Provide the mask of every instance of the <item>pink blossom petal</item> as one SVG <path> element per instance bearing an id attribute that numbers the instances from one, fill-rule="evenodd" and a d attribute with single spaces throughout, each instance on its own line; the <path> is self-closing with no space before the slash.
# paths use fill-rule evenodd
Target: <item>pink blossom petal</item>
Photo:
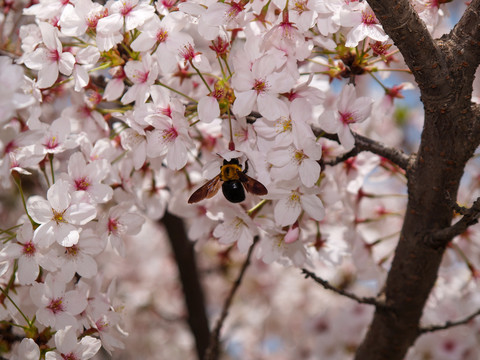
<path id="1" fill-rule="evenodd" d="M 320 165 L 315 161 L 310 159 L 306 159 L 300 164 L 299 171 L 300 178 L 303 184 L 308 187 L 312 187 L 318 179 L 320 174 Z"/>
<path id="2" fill-rule="evenodd" d="M 248 115 L 252 110 L 256 100 L 256 91 L 252 90 L 241 92 L 235 92 L 236 99 L 232 107 L 233 113 L 240 117 Z"/>
<path id="3" fill-rule="evenodd" d="M 114 13 L 106 17 L 102 18 L 98 21 L 96 29 L 98 33 L 106 34 L 113 33 L 118 31 L 122 28 L 123 24 L 123 18 L 121 14 L 119 13 Z"/>
<path id="4" fill-rule="evenodd" d="M 354 147 L 355 141 L 350 129 L 348 126 L 344 125 L 345 126 L 341 126 L 338 132 L 338 136 L 341 144 L 345 149 L 346 151 L 350 151 Z"/>
<path id="5" fill-rule="evenodd" d="M 39 267 L 33 256 L 21 256 L 18 261 L 18 272 L 17 272 L 19 283 L 23 285 L 30 284 L 34 282 L 37 277 L 39 273 Z"/>
<path id="6" fill-rule="evenodd" d="M 42 224 L 35 230 L 33 238 L 34 243 L 37 243 L 40 247 L 47 248 L 56 241 L 56 233 L 55 235 L 56 228 L 54 220 L 49 222 Z"/>
<path id="7" fill-rule="evenodd" d="M 95 218 L 97 211 L 95 206 L 91 204 L 85 203 L 74 203 L 69 207 L 65 213 L 65 218 L 68 218 L 69 222 L 76 225 L 84 225 Z"/>
<path id="8" fill-rule="evenodd" d="M 73 291 L 68 291 L 64 296 L 64 303 L 67 310 L 70 314 L 75 315 L 80 314 L 86 307 L 88 303 L 87 304 L 87 299 L 79 292 L 75 290 L 71 290 Z"/>
<path id="9" fill-rule="evenodd" d="M 46 47 L 50 50 L 58 50 L 59 46 L 61 51 L 61 43 L 59 42 L 55 32 L 55 28 L 49 23 L 45 22 L 41 22 L 40 21 L 39 26 L 42 36 L 43 41 Z"/>
<path id="10" fill-rule="evenodd" d="M 214 97 L 210 96 L 206 96 L 199 100 L 197 107 L 199 119 L 204 122 L 208 123 L 212 122 L 215 118 L 218 118 L 220 114 L 220 110 L 218 102 Z"/>
<path id="11" fill-rule="evenodd" d="M 75 63 L 75 59 L 74 55 L 68 52 L 65 52 L 61 54 L 60 60 L 58 64 L 58 68 L 61 73 L 67 76 L 71 74 Z"/>
<path id="12" fill-rule="evenodd" d="M 95 260 L 90 256 L 84 255 L 80 255 L 77 260 L 77 267 L 76 269 L 77 273 L 83 277 L 87 278 L 91 278 L 97 274 L 97 264 Z"/>
<path id="13" fill-rule="evenodd" d="M 76 335 L 75 330 L 72 326 L 68 326 L 64 329 L 60 330 L 56 332 L 55 337 L 55 343 L 58 350 L 62 353 L 67 354 L 72 352 L 75 348 L 77 344 L 77 339 Z"/>
<path id="14" fill-rule="evenodd" d="M 68 182 L 62 179 L 60 179 L 53 185 L 49 189 L 47 193 L 47 198 L 52 208 L 59 213 L 63 213 L 64 210 L 68 208 L 70 204 L 71 198 L 70 193 L 69 195 L 70 186 Z"/>
<path id="15" fill-rule="evenodd" d="M 322 220 L 324 218 L 325 214 L 325 210 L 322 202 L 318 196 L 312 195 L 301 195 L 300 197 L 302 206 L 309 216 L 318 221 Z"/>
<path id="16" fill-rule="evenodd" d="M 81 359 L 83 359 L 87 360 L 91 358 L 98 352 L 102 345 L 102 341 L 99 340 L 90 336 L 85 336 L 87 337 L 82 338 L 78 346 L 77 347 L 77 351 L 79 351 L 81 355 Z"/>
<path id="17" fill-rule="evenodd" d="M 78 242 L 79 236 L 78 230 L 74 225 L 63 223 L 55 227 L 54 233 L 54 237 L 57 242 L 61 245 L 65 247 L 70 247 L 74 245 Z"/>
<path id="18" fill-rule="evenodd" d="M 39 71 L 38 75 L 37 86 L 41 89 L 49 87 L 53 85 L 57 79 L 59 74 L 58 73 L 58 65 L 55 61 L 55 63 L 45 64 L 43 64 L 41 69 Z"/>
<path id="19" fill-rule="evenodd" d="M 290 197 L 288 198 L 284 198 L 279 200 L 274 209 L 274 215 L 275 221 L 278 225 L 282 226 L 286 226 L 291 225 L 297 220 L 301 212 L 302 208 L 299 201 L 296 201 Z"/>
<path id="20" fill-rule="evenodd" d="M 272 95 L 267 93 L 263 93 L 258 95 L 257 103 L 259 112 L 268 120 L 275 120 L 283 116 L 288 116 L 289 111 L 287 105 L 283 101 Z"/>
<path id="21" fill-rule="evenodd" d="M 31 196 L 27 201 L 27 209 L 28 213 L 32 218 L 36 222 L 40 224 L 45 223 L 51 220 L 52 216 L 52 209 L 49 202 L 40 196 Z"/>

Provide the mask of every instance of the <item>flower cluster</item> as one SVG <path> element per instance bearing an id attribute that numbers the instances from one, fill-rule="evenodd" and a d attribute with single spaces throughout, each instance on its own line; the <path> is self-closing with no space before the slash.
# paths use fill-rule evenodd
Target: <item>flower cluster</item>
<path id="1" fill-rule="evenodd" d="M 366 1 L 245 1 L 217 2 L 197 0 L 180 1 L 110 0 L 104 5 L 89 0 L 63 1 L 41 0 L 23 10 L 24 25 L 19 28 L 20 53 L 14 65 L 8 57 L 0 57 L 0 110 L 0 186 L 5 189 L 17 186 L 25 208 L 9 213 L 10 228 L 1 230 L 7 239 L 0 247 L 0 285 L 3 295 L 0 319 L 17 323 L 30 335 L 12 352 L 15 359 L 37 359 L 42 351 L 46 359 L 91 359 L 101 346 L 109 352 L 123 347 L 121 323 L 113 283 L 104 291 L 101 256 L 109 252 L 128 257 L 124 239 L 139 232 L 145 219 L 161 220 L 167 210 L 189 222 L 189 238 L 201 245 L 212 239 L 226 245 L 235 245 L 245 254 L 257 237 L 260 241 L 255 256 L 267 263 L 277 262 L 302 267 L 318 261 L 336 265 L 350 252 L 369 256 L 370 264 L 388 255 L 389 247 L 373 251 L 375 239 L 384 235 L 383 228 L 366 231 L 357 228 L 366 212 L 359 205 L 365 178 L 376 168 L 378 179 L 402 177 L 397 168 L 383 162 L 378 156 L 361 154 L 338 167 L 325 167 L 325 162 L 353 149 L 356 142 L 352 131 L 382 114 L 392 113 L 392 101 L 374 101 L 361 85 L 354 86 L 356 79 L 388 68 L 396 52 Z M 232 204 L 221 195 L 207 196 L 195 205 L 186 203 L 191 193 L 206 181 L 219 175 L 224 160 L 239 159 L 241 170 L 265 186 L 269 194 L 260 196 L 246 186 L 242 174 L 235 185 L 247 188 L 246 201 Z M 401 97 L 399 87 L 396 93 L 385 87 L 385 98 Z M 14 7 L 5 11 L 4 25 L 12 21 Z M 392 129 L 386 128 L 373 135 L 382 137 Z M 382 220 L 387 211 L 370 215 Z M 387 206 L 403 208 L 402 200 Z"/>

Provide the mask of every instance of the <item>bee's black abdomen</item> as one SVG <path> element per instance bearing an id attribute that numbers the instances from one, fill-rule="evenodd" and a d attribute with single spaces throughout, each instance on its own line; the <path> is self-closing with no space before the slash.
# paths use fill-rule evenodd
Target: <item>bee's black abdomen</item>
<path id="1" fill-rule="evenodd" d="M 233 203 L 237 203 L 241 202 L 245 200 L 245 192 L 243 186 L 241 182 L 237 180 L 233 180 L 229 181 L 225 181 L 222 185 L 222 191 L 224 195 L 227 200 Z"/>

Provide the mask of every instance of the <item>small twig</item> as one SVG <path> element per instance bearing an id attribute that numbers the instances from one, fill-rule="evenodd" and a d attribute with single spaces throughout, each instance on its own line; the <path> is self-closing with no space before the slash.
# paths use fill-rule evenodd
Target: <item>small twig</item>
<path id="1" fill-rule="evenodd" d="M 354 132 L 352 132 L 355 139 L 355 148 L 348 153 L 341 156 L 331 161 L 333 165 L 340 163 L 342 158 L 347 159 L 356 155 L 354 151 L 358 153 L 364 151 L 368 151 L 387 159 L 401 168 L 407 170 L 410 161 L 410 157 L 402 151 L 398 149 L 386 146 L 386 145 L 380 142 L 358 134 Z M 317 128 L 311 128 L 316 136 L 321 136 L 328 139 L 339 142 L 338 136 L 334 134 L 328 134 Z M 325 164 L 329 165 L 326 161 Z"/>
<path id="2" fill-rule="evenodd" d="M 334 158 L 335 159 L 327 160 L 323 161 L 323 162 L 325 165 L 334 166 L 345 161 L 350 158 L 354 157 L 360 153 L 359 149 L 355 147 L 350 151 Z"/>
<path id="3" fill-rule="evenodd" d="M 465 207 L 458 205 L 456 201 L 452 199 L 450 193 L 447 191 L 445 195 L 445 197 L 450 207 L 451 206 L 454 211 L 462 215 L 466 215 L 468 213 L 469 209 Z"/>
<path id="4" fill-rule="evenodd" d="M 313 280 L 321 285 L 326 289 L 330 290 L 336 293 L 349 298 L 361 304 L 366 304 L 373 305 L 377 308 L 382 309 L 389 309 L 389 307 L 384 303 L 373 297 L 360 297 L 352 293 L 336 287 L 332 285 L 327 281 L 317 276 L 312 272 L 302 268 L 302 273 L 305 274 L 305 278 L 311 277 Z"/>
<path id="5" fill-rule="evenodd" d="M 256 245 L 258 241 L 258 237 L 256 237 L 253 243 L 250 247 L 245 261 L 242 266 L 236 280 L 233 284 L 231 289 L 224 303 L 220 317 L 217 321 L 215 327 L 211 332 L 209 345 L 206 351 L 205 355 L 204 360 L 214 360 L 218 359 L 219 335 L 224 322 L 228 314 L 233 298 L 237 291 L 240 285 L 244 275 L 250 263 L 251 256 Z"/>
<path id="6" fill-rule="evenodd" d="M 434 233 L 426 235 L 426 243 L 435 248 L 446 246 L 454 237 L 459 235 L 466 231 L 470 226 L 476 224 L 480 216 L 480 198 L 477 198 L 469 209 L 458 207 L 461 212 L 464 216 L 458 221 L 454 224 L 446 228 L 436 231 Z"/>
<path id="7" fill-rule="evenodd" d="M 426 327 L 423 327 L 419 329 L 419 333 L 422 334 L 429 332 L 432 332 L 446 329 L 457 326 L 466 324 L 472 320 L 477 316 L 480 315 L 480 309 L 475 312 L 471 314 L 463 319 L 456 321 L 447 321 L 445 324 L 441 325 L 434 325 Z"/>

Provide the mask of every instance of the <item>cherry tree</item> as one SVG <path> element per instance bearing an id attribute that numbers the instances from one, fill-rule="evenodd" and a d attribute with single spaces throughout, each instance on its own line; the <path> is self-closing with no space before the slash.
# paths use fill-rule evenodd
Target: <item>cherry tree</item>
<path id="1" fill-rule="evenodd" d="M 195 358 L 204 360 L 231 359 L 479 359 L 480 299 L 477 295 L 480 259 L 478 218 L 480 214 L 479 167 L 475 151 L 480 143 L 480 112 L 476 71 L 480 61 L 480 0 L 466 4 L 415 0 L 354 1 L 334 0 L 168 1 L 4 0 L 0 22 L 0 185 L 2 192 L 0 207 L 0 356 L 12 359 Z"/>

